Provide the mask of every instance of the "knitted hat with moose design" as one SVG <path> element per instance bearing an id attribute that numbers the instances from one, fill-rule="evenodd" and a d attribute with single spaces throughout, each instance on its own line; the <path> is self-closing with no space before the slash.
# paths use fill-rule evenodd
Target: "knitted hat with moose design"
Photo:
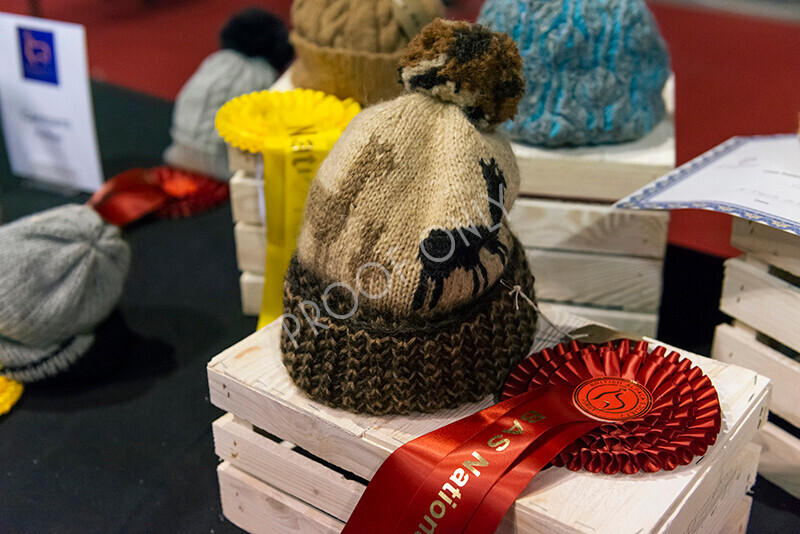
<path id="1" fill-rule="evenodd" d="M 533 340 L 537 313 L 508 290 L 517 287 L 533 299 L 533 280 L 520 245 L 504 220 L 518 193 L 519 170 L 507 139 L 492 132 L 498 124 L 513 116 L 524 88 L 520 57 L 511 38 L 476 25 L 435 19 L 410 43 L 401 62 L 400 77 L 409 93 L 357 114 L 321 166 L 310 188 L 296 252 L 285 278 L 282 341 L 283 360 L 293 381 L 313 398 L 332 406 L 376 414 L 432 411 L 481 399 L 497 390 L 508 371 L 527 354 Z"/>

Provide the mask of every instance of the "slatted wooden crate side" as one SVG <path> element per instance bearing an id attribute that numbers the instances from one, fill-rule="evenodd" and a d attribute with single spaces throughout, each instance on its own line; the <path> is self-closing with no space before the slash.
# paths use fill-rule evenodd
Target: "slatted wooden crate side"
<path id="1" fill-rule="evenodd" d="M 740 258 L 733 258 L 725 261 L 725 271 L 720 308 L 723 312 L 737 319 L 794 350 L 800 350 L 800 331 L 797 327 L 800 322 L 800 288 L 769 274 L 767 265 L 759 262 L 753 263 L 752 258 L 746 261 Z"/>
<path id="2" fill-rule="evenodd" d="M 254 431 L 252 425 L 227 413 L 213 423 L 215 451 L 219 458 L 285 492 L 322 510 L 341 521 L 347 521 L 365 488 L 364 484 L 350 479 L 315 460 L 302 455 Z"/>
<path id="3" fill-rule="evenodd" d="M 330 515 L 344 523 L 350 515 L 366 486 L 357 482 L 350 481 L 340 474 L 321 464 L 254 432 L 251 425 L 228 414 L 215 422 L 214 429 L 216 448 L 222 459 L 276 489 Z M 701 477 L 696 486 L 682 501 L 675 504 L 675 512 L 664 520 L 661 527 L 653 532 L 737 532 L 742 523 L 746 524 L 747 516 L 742 513 L 749 514 L 749 501 L 745 494 L 754 483 L 758 458 L 758 446 L 750 444 L 734 461 L 727 461 L 714 468 L 706 466 L 708 473 Z M 532 532 L 541 531 L 543 520 L 532 517 L 525 506 L 516 505 L 505 518 L 498 532 Z M 551 532 L 593 532 L 591 525 L 569 527 L 554 521 Z"/>
<path id="4" fill-rule="evenodd" d="M 769 378 L 774 382 L 770 410 L 794 425 L 800 427 L 800 362 L 786 356 L 757 340 L 754 331 L 747 329 L 742 325 L 735 326 L 720 324 L 716 328 L 712 350 L 712 357 L 721 361 L 749 368 Z"/>
<path id="5" fill-rule="evenodd" d="M 800 440 L 774 424 L 768 422 L 757 434 L 754 441 L 762 447 L 762 452 L 758 470 L 760 475 L 781 488 L 796 498 L 800 499 Z"/>
<path id="6" fill-rule="evenodd" d="M 338 533 L 343 529 L 344 523 L 323 517 L 317 524 L 309 528 L 308 521 L 319 518 L 318 511 L 286 494 L 282 494 L 268 485 L 223 462 L 218 470 L 220 488 L 223 495 L 223 514 L 233 523 L 252 534 L 260 534 L 320 532 L 326 533 Z M 705 531 L 711 534 L 745 534 L 753 498 L 745 496 L 738 501 L 733 511 L 719 527 L 716 531 Z M 270 514 L 266 521 L 261 512 L 248 504 L 261 499 L 270 506 L 274 506 L 279 509 L 279 520 L 276 525 L 275 517 Z M 513 531 L 503 530 L 502 524 L 499 533 L 510 532 L 526 533 L 538 531 L 526 530 L 518 525 Z M 283 506 L 284 502 L 288 502 L 291 506 Z M 241 500 L 249 506 L 240 505 Z M 579 531 L 566 531 L 572 534 Z M 643 531 L 635 534 L 648 534 Z M 295 516 L 294 520 L 285 518 Z M 336 521 L 332 526 L 330 521 Z"/>
<path id="7" fill-rule="evenodd" d="M 363 484 L 348 480 L 344 476 L 321 464 L 254 432 L 251 425 L 228 414 L 214 423 L 214 434 L 216 449 L 221 458 L 258 479 L 266 482 L 277 489 L 329 514 L 342 521 L 347 521 L 365 488 Z M 733 509 L 754 483 L 758 456 L 758 447 L 750 444 L 737 460 L 724 462 L 714 468 L 709 464 L 705 467 L 708 472 L 700 478 L 690 492 L 679 502 L 674 505 L 674 513 L 662 520 L 662 527 L 654 531 L 675 532 L 711 532 L 733 513 Z M 548 518 L 544 512 L 544 517 L 536 518 L 529 513 L 531 507 L 517 505 L 514 513 L 507 516 L 500 532 L 514 532 L 513 523 L 519 532 L 537 531 Z M 555 523 L 551 525 L 554 531 L 592 532 L 594 527 L 578 525 L 573 529 Z"/>
<path id="8" fill-rule="evenodd" d="M 314 508 L 282 492 L 238 469 L 227 462 L 222 462 L 217 469 L 223 514 L 228 520 L 251 534 L 332 534 L 342 532 L 342 523 Z"/>
<path id="9" fill-rule="evenodd" d="M 487 405 L 490 401 L 435 414 L 400 417 L 369 418 L 323 407 L 307 398 L 292 385 L 281 363 L 277 347 L 278 327 L 274 324 L 258 332 L 214 359 L 209 365 L 209 380 L 212 403 L 246 420 L 364 478 L 369 478 L 389 452 L 401 444 Z M 549 470 L 539 475 L 540 488 L 529 495 L 532 504 L 525 507 L 531 518 L 559 522 L 573 530 L 577 521 L 596 529 L 604 525 L 619 524 L 635 533 L 638 529 L 652 530 L 663 513 L 656 516 L 619 518 L 610 511 L 627 508 L 634 501 L 641 498 L 651 503 L 679 500 L 710 465 L 730 461 L 751 439 L 765 414 L 769 384 L 767 379 L 749 371 L 697 356 L 686 354 L 707 373 L 717 388 L 725 416 L 725 423 L 716 445 L 700 460 L 678 471 L 652 475 L 635 475 L 608 495 L 607 477 L 561 470 Z M 573 504 L 576 495 L 589 502 L 595 495 L 605 495 L 602 505 L 592 506 L 592 518 L 576 517 Z M 545 311 L 560 324 L 558 316 L 552 309 Z M 548 512 L 543 516 L 536 511 L 542 505 Z M 517 506 L 518 521 L 523 513 Z"/>
<path id="10" fill-rule="evenodd" d="M 769 264 L 784 270 L 796 276 L 800 276 L 800 237 L 769 226 L 735 217 L 733 221 L 731 237 L 731 245 Z"/>
<path id="11" fill-rule="evenodd" d="M 508 215 L 510 225 L 524 246 L 569 251 L 594 252 L 654 258 L 663 258 L 666 246 L 669 216 L 667 212 L 633 210 L 623 210 L 601 205 L 525 198 L 520 198 Z M 235 221 L 262 225 L 258 202 L 258 191 L 256 178 L 239 171 L 230 182 L 232 208 Z"/>
<path id="12" fill-rule="evenodd" d="M 537 297 L 543 300 L 563 303 L 604 307 L 629 311 L 657 312 L 661 296 L 663 262 L 657 259 L 630 257 L 602 254 L 588 254 L 537 249 L 526 249 L 526 255 L 532 270 L 537 279 L 536 285 Z M 259 274 L 264 272 L 266 256 L 266 239 L 262 226 L 240 222 L 235 225 L 235 238 L 238 268 L 242 271 Z"/>

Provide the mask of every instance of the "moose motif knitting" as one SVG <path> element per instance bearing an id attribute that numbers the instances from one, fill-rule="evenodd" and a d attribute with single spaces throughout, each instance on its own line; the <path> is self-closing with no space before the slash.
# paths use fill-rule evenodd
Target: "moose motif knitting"
<path id="1" fill-rule="evenodd" d="M 320 168 L 310 187 L 296 251 L 285 280 L 282 346 L 284 364 L 295 383 L 313 398 L 333 406 L 375 414 L 431 411 L 481 399 L 496 390 L 511 367 L 525 356 L 533 340 L 537 312 L 508 293 L 514 286 L 533 299 L 533 281 L 522 248 L 507 226 L 506 217 L 519 192 L 519 172 L 507 138 L 493 132 L 499 123 L 512 117 L 524 89 L 520 58 L 512 39 L 478 25 L 436 19 L 410 43 L 401 62 L 400 77 L 408 92 L 390 101 L 375 105 L 356 115 Z"/>

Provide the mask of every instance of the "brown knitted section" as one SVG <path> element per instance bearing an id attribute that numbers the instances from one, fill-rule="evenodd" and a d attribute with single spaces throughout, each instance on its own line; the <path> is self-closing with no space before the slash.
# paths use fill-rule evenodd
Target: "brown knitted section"
<path id="1" fill-rule="evenodd" d="M 518 104 L 524 92 L 525 84 L 522 74 L 522 61 L 515 42 L 506 34 L 492 31 L 481 25 L 458 21 L 437 19 L 428 25 L 410 42 L 400 63 L 401 82 L 411 91 L 420 92 L 459 106 L 475 126 L 484 131 L 493 131 L 497 125 L 517 114 Z"/>
<path id="2" fill-rule="evenodd" d="M 528 352 L 533 342 L 537 313 L 523 298 L 518 300 L 500 283 L 476 300 L 433 320 L 401 319 L 381 314 L 361 304 L 353 317 L 343 320 L 328 317 L 319 299 L 327 285 L 301 266 L 295 256 L 290 266 L 284 286 L 284 311 L 303 320 L 302 300 L 316 300 L 323 313 L 318 322 L 330 328 L 317 327 L 317 336 L 305 321 L 294 338 L 297 348 L 283 328 L 281 339 L 283 361 L 294 383 L 312 398 L 329 406 L 378 415 L 389 414 L 404 414 L 414 411 L 431 412 L 482 399 L 497 392 L 507 374 Z M 528 297 L 534 298 L 533 278 L 521 247 L 516 241 L 508 266 L 500 279 L 510 286 L 519 285 Z M 352 306 L 352 299 L 338 303 L 333 290 L 327 302 L 335 314 L 344 315 Z M 306 313 L 311 313 L 310 306 L 305 304 Z"/>

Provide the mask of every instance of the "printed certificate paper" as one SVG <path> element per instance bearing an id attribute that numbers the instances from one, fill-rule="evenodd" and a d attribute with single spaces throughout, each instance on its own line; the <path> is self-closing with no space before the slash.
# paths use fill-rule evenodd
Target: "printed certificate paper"
<path id="1" fill-rule="evenodd" d="M 93 191 L 100 187 L 103 181 L 94 123 L 88 73 L 84 28 L 80 25 L 0 13 L 0 108 L 5 141 L 12 170 L 17 175 L 43 180 L 74 189 Z"/>
<path id="2" fill-rule="evenodd" d="M 734 137 L 616 203 L 615 207 L 647 209 L 704 209 L 728 213 L 800 235 L 800 139 L 794 134 L 772 136 Z"/>

